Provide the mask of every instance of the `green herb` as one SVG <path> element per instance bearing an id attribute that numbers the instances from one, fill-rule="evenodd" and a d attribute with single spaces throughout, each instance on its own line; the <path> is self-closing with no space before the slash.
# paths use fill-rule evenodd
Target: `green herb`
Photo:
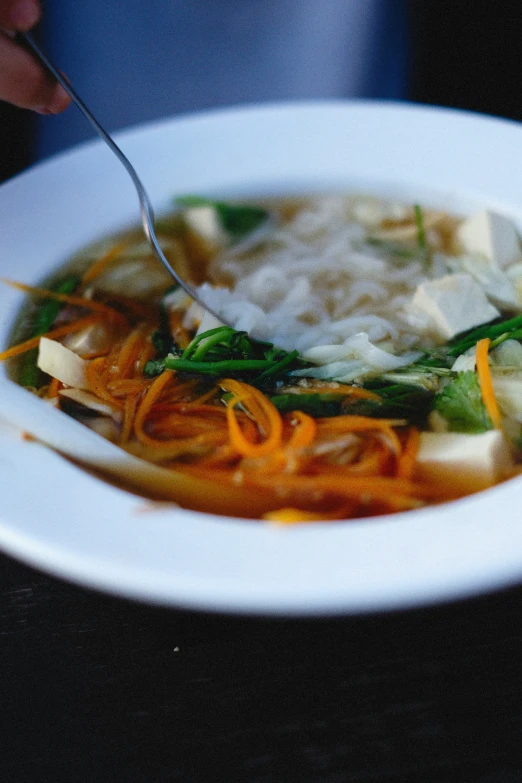
<path id="1" fill-rule="evenodd" d="M 56 299 L 43 299 L 37 309 L 33 319 L 32 327 L 27 339 L 47 333 L 52 327 L 59 313 L 66 304 Z M 37 366 L 38 352 L 37 348 L 23 354 L 18 376 L 18 381 L 22 386 L 38 388 L 43 382 L 44 375 Z M 51 292 L 65 294 L 71 294 L 77 289 L 80 283 L 80 277 L 76 275 L 69 275 L 50 287 Z"/>
<path id="2" fill-rule="evenodd" d="M 156 351 L 159 356 L 165 356 L 172 351 L 172 338 L 169 331 L 168 335 L 161 329 L 157 329 L 151 336 L 151 340 L 154 347 Z"/>
<path id="3" fill-rule="evenodd" d="M 217 201 L 198 196 L 190 195 L 175 199 L 178 205 L 185 207 L 209 206 L 214 208 L 217 214 L 220 224 L 233 241 L 238 241 L 252 232 L 265 222 L 268 218 L 268 212 L 260 207 L 244 205 L 229 204 L 225 202 Z"/>
<path id="4" fill-rule="evenodd" d="M 427 244 L 424 223 L 422 208 L 418 204 L 414 204 L 414 210 L 415 220 L 417 228 L 417 240 L 420 251 L 427 252 Z"/>
<path id="5" fill-rule="evenodd" d="M 474 345 L 480 340 L 489 337 L 492 341 L 503 336 L 503 339 L 522 339 L 522 315 L 500 321 L 496 320 L 487 324 L 482 325 L 460 335 L 458 335 L 449 342 L 449 354 L 452 356 L 457 356 L 463 353 Z"/>
<path id="6" fill-rule="evenodd" d="M 390 418 L 398 417 L 407 419 L 410 423 L 423 426 L 432 406 L 434 396 L 434 392 L 420 386 L 403 383 L 394 383 L 388 382 L 383 378 L 379 378 L 365 384 L 365 388 L 373 391 L 381 397 L 377 412 L 369 410 L 366 415 L 377 415 L 381 417 Z M 371 401 L 359 401 L 364 404 Z"/>
<path id="7" fill-rule="evenodd" d="M 299 359 L 298 351 L 289 352 L 276 348 L 273 344 L 253 339 L 245 332 L 235 330 L 227 326 L 220 326 L 197 335 L 189 344 L 180 356 L 169 354 L 165 357 L 147 362 L 144 372 L 149 376 L 157 375 L 166 368 L 186 373 L 224 377 L 247 378 L 248 382 L 260 386 L 271 384 L 287 374 L 290 370 L 305 366 L 305 362 Z"/>
<path id="8" fill-rule="evenodd" d="M 161 359 L 156 359 L 150 360 L 145 364 L 144 369 L 144 374 L 148 377 L 154 377 L 161 374 L 165 369 L 165 358 Z"/>
<path id="9" fill-rule="evenodd" d="M 272 362 L 265 360 L 247 359 L 243 360 L 239 359 L 224 360 L 220 361 L 201 361 L 185 360 L 180 357 L 169 355 L 164 360 L 165 368 L 191 374 L 206 374 L 223 377 L 234 376 L 232 377 L 241 376 L 246 373 L 259 373 L 263 372 L 271 367 Z"/>
<path id="10" fill-rule="evenodd" d="M 271 400 L 281 413 L 299 410 L 315 418 L 337 416 L 343 414 L 352 413 L 358 415 L 366 415 L 370 409 L 373 415 L 381 403 L 371 400 L 361 400 L 351 401 L 347 395 L 331 393 L 316 393 L 304 394 L 287 393 L 271 396 Z M 363 413 L 361 410 L 360 403 L 365 403 Z M 370 402 L 370 406 L 365 404 Z"/>
<path id="11" fill-rule="evenodd" d="M 478 378 L 474 371 L 466 371 L 459 374 L 445 386 L 443 390 L 435 396 L 433 407 L 438 412 L 446 419 L 450 432 L 479 433 L 492 429 L 492 425 L 483 403 Z"/>

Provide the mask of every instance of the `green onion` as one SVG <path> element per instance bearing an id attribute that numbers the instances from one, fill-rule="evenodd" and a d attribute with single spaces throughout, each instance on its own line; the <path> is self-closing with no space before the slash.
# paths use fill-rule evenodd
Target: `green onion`
<path id="1" fill-rule="evenodd" d="M 449 344 L 450 348 L 449 355 L 454 356 L 458 356 L 474 345 L 480 340 L 486 338 L 493 340 L 498 337 L 505 335 L 503 339 L 521 339 L 522 335 L 522 314 L 512 318 L 483 325 L 453 339 Z"/>
<path id="2" fill-rule="evenodd" d="M 417 229 L 417 240 L 419 249 L 426 253 L 427 250 L 427 244 L 425 232 L 423 216 L 422 209 L 419 204 L 414 204 L 414 210 L 415 218 Z"/>
<path id="3" fill-rule="evenodd" d="M 208 361 L 193 361 L 170 355 L 164 359 L 164 364 L 167 369 L 175 370 L 180 372 L 200 374 L 208 374 L 223 377 L 234 376 L 239 373 L 262 372 L 273 366 L 272 362 L 268 360 L 256 359 L 234 360 L 224 360 L 212 362 Z"/>

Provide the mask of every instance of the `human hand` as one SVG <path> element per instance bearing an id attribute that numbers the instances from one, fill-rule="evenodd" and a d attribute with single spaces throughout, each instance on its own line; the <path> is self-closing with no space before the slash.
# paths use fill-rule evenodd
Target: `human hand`
<path id="1" fill-rule="evenodd" d="M 38 21 L 41 13 L 38 0 L 0 0 L 0 27 L 4 32 L 0 31 L 0 99 L 22 108 L 31 109 L 42 114 L 57 114 L 69 105 L 70 99 L 65 91 L 26 50 L 18 45 L 12 38 L 15 32 L 30 30 Z"/>

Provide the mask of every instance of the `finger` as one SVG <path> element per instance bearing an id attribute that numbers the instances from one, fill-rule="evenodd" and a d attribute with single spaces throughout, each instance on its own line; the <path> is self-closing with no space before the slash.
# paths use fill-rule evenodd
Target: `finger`
<path id="1" fill-rule="evenodd" d="M 20 31 L 26 31 L 33 27 L 38 21 L 40 17 L 40 8 L 38 0 L 0 0 L 0 26 L 7 30 Z"/>
<path id="2" fill-rule="evenodd" d="M 12 40 L 6 36 L 0 34 L 0 99 L 20 107 L 30 109 L 47 114 L 58 114 L 70 104 L 70 98 L 60 85 L 55 82 L 54 78 L 39 65 L 29 52 L 19 46 Z"/>

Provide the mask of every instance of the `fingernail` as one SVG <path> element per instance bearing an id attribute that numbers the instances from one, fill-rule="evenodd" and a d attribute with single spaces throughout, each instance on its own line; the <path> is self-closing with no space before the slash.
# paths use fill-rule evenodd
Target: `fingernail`
<path id="1" fill-rule="evenodd" d="M 57 85 L 53 93 L 52 99 L 45 107 L 45 113 L 51 114 L 55 114 L 59 113 L 65 109 L 68 104 L 69 99 L 66 93 L 61 86 Z"/>
<path id="2" fill-rule="evenodd" d="M 12 8 L 10 12 L 10 18 L 12 26 L 16 29 L 25 30 L 29 29 L 36 24 L 40 16 L 40 11 L 37 3 L 33 0 L 19 0 Z"/>

